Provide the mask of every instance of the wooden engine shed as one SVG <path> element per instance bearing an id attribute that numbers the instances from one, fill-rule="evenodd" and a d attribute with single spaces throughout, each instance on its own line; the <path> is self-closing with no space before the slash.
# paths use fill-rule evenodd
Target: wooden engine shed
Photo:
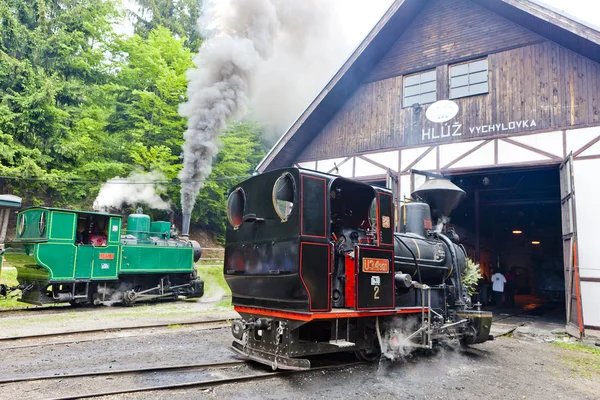
<path id="1" fill-rule="evenodd" d="M 392 188 L 398 205 L 427 178 L 414 170 L 446 175 L 467 192 L 467 200 L 451 216 L 451 222 L 486 275 L 499 268 L 517 274 L 517 293 L 560 293 L 559 300 L 565 303 L 568 332 L 576 336 L 600 335 L 600 264 L 595 247 L 597 228 L 600 224 L 598 172 L 600 168 L 600 30 L 530 0 L 396 0 L 342 67 L 257 167 L 260 172 L 293 165 L 371 182 Z"/>

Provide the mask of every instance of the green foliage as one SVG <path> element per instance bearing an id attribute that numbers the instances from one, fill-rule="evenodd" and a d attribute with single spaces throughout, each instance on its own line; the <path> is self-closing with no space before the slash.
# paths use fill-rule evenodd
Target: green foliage
<path id="1" fill-rule="evenodd" d="M 185 127 L 185 121 L 178 113 L 178 105 L 186 99 L 186 71 L 193 66 L 191 53 L 183 44 L 183 40 L 175 39 L 167 28 L 160 27 L 149 33 L 147 40 L 135 35 L 125 40 L 120 40 L 115 43 L 115 52 L 121 61 L 115 62 L 119 70 L 114 83 L 109 89 L 115 100 L 115 110 L 109 118 L 106 128 L 113 140 L 119 145 L 119 149 L 115 149 L 125 161 L 132 161 L 147 170 L 156 169 L 170 178 L 175 178 L 179 169 L 173 167 L 179 160 Z"/>
<path id="2" fill-rule="evenodd" d="M 192 58 L 202 40 L 196 23 L 201 11 L 201 0 L 138 0 L 140 15 L 132 15 L 136 35 L 123 38 L 115 33 L 114 26 L 124 15 L 118 0 L 0 0 L 0 176 L 13 177 L 0 180 L 0 193 L 13 193 L 22 197 L 25 205 L 42 205 L 81 209 L 90 208 L 103 182 L 117 176 L 126 176 L 134 170 L 157 171 L 175 182 L 181 167 L 181 148 L 187 121 L 178 115 L 178 106 L 187 100 L 187 70 L 193 67 Z M 237 180 L 213 181 L 214 177 L 236 177 L 250 174 L 267 150 L 260 127 L 251 123 L 240 123 L 231 127 L 222 138 L 222 151 L 214 161 L 213 173 L 199 197 L 193 218 L 203 228 L 212 231 L 222 242 L 225 229 L 225 206 L 227 191 Z M 179 184 L 167 185 L 165 194 L 176 208 L 179 203 Z M 157 212 L 156 217 L 169 218 L 166 212 Z"/>
<path id="3" fill-rule="evenodd" d="M 40 179 L 40 181 L 5 181 L 11 191 L 22 196 L 30 204 L 54 203 L 58 205 L 78 204 L 89 195 L 89 187 L 68 188 L 63 185 L 48 183 L 59 179 L 86 178 L 78 169 L 91 161 L 105 161 L 101 151 L 104 122 L 108 114 L 105 104 L 96 100 L 102 98 L 103 86 L 113 78 L 105 62 L 106 44 L 114 38 L 112 22 L 120 15 L 113 0 L 40 0 L 34 1 L 8 0 L 0 3 L 0 150 L 0 175 Z M 0 181 L 0 191 L 5 191 L 4 185 Z"/>
<path id="4" fill-rule="evenodd" d="M 185 38 L 185 45 L 194 52 L 198 50 L 202 40 L 197 21 L 200 16 L 203 0 L 136 0 L 139 11 L 130 11 L 129 13 L 134 22 L 135 33 L 145 38 L 155 29 L 160 26 L 166 27 L 174 34 L 180 38 Z"/>
<path id="5" fill-rule="evenodd" d="M 467 291 L 470 296 L 475 292 L 475 290 L 479 281 L 482 277 L 479 264 L 477 264 L 471 259 L 467 258 L 465 268 L 462 274 L 462 282 L 463 286 Z"/>

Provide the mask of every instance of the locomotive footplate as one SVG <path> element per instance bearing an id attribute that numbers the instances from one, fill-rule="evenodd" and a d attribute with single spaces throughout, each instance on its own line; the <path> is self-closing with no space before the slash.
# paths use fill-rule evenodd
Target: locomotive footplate
<path id="1" fill-rule="evenodd" d="M 310 360 L 298 358 L 293 358 L 277 355 L 267 352 L 252 348 L 246 347 L 240 342 L 234 341 L 232 344 L 232 349 L 239 354 L 245 357 L 263 364 L 270 364 L 275 371 L 275 369 L 298 370 L 307 370 L 311 368 Z"/>

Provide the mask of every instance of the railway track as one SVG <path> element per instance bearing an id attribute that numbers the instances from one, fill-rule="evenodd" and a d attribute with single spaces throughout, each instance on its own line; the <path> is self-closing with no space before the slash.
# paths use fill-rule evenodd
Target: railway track
<path id="1" fill-rule="evenodd" d="M 28 313 L 43 312 L 43 315 L 48 315 L 72 312 L 82 312 L 91 311 L 95 308 L 100 308 L 103 306 L 90 306 L 76 307 L 66 304 L 55 304 L 57 305 L 39 306 L 34 306 L 36 305 L 10 308 L 4 308 L 0 309 L 0 318 L 11 316 L 17 313 Z M 153 303 L 137 303 L 127 308 L 143 307 Z M 225 295 L 219 300 L 226 300 L 231 299 L 231 295 Z M 48 312 L 49 310 L 55 311 L 54 313 Z"/>
<path id="2" fill-rule="evenodd" d="M 50 310 L 61 311 L 65 312 L 70 311 L 72 312 L 76 310 L 72 306 L 68 305 L 53 305 L 49 306 L 26 306 L 22 307 L 6 308 L 0 309 L 0 315 L 11 314 L 9 313 L 28 312 L 37 312 Z"/>
<path id="3" fill-rule="evenodd" d="M 52 400 L 62 400 L 88 398 L 141 392 L 196 388 L 212 387 L 234 383 L 268 379 L 279 376 L 297 374 L 309 372 L 346 368 L 366 364 L 363 362 L 348 363 L 318 366 L 304 371 L 258 371 L 242 375 L 201 380 L 160 385 L 151 385 L 126 388 L 87 393 L 71 394 L 65 396 L 53 397 Z M 203 370 L 235 368 L 244 365 L 254 365 L 251 361 L 234 360 L 223 362 L 189 365 L 154 367 L 83 373 L 23 377 L 0 380 L 0 385 L 56 379 L 62 381 L 68 379 L 106 377 L 110 379 L 120 375 L 134 374 L 163 373 L 185 370 Z"/>
<path id="4" fill-rule="evenodd" d="M 62 379 L 106 376 L 113 376 L 127 374 L 142 373 L 157 372 L 174 371 L 194 369 L 220 368 L 245 364 L 247 362 L 240 360 L 239 360 L 225 362 L 184 365 L 157 367 L 151 367 L 135 369 L 128 369 L 109 371 L 87 372 L 68 374 L 58 374 L 35 376 L 23 377 L 4 379 L 0 379 L 0 384 L 18 383 L 54 379 Z"/>
<path id="5" fill-rule="evenodd" d="M 0 350 L 8 350 L 21 348 L 43 346 L 48 345 L 67 344 L 78 343 L 87 341 L 98 340 L 97 337 L 86 339 L 79 338 L 74 340 L 52 341 L 47 341 L 48 339 L 75 336 L 90 336 L 100 334 L 111 334 L 130 331 L 165 328 L 169 328 L 174 326 L 181 327 L 203 327 L 206 329 L 214 329 L 229 326 L 229 319 L 212 319 L 214 320 L 194 321 L 177 323 L 159 324 L 121 327 L 117 328 L 105 328 L 73 331 L 69 331 L 31 335 L 0 338 L 0 345 L 4 343 L 20 343 L 45 339 L 44 343 L 23 344 L 14 346 L 0 346 Z M 121 338 L 124 336 L 114 336 L 103 339 L 116 339 Z M 140 336 L 138 335 L 129 335 L 129 337 Z"/>

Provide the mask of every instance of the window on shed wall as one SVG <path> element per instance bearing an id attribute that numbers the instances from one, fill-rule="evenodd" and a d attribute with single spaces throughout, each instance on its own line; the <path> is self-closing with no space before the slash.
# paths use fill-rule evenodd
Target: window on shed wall
<path id="1" fill-rule="evenodd" d="M 481 94 L 489 92 L 488 77 L 488 63 L 487 58 L 457 65 L 450 66 L 450 97 L 451 99 Z"/>
<path id="2" fill-rule="evenodd" d="M 404 87 L 403 94 L 403 107 L 409 107 L 415 104 L 425 104 L 434 102 L 437 100 L 436 95 L 436 70 L 429 71 L 404 77 L 403 83 Z"/>

